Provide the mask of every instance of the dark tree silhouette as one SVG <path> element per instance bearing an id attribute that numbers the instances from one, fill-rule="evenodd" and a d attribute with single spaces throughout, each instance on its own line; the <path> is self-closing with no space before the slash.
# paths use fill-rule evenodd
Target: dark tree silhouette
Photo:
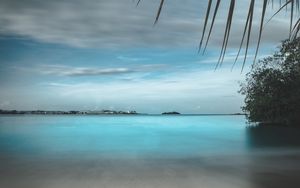
<path id="1" fill-rule="evenodd" d="M 291 41 L 287 40 L 283 42 L 279 50 L 273 55 L 263 59 L 253 66 L 253 68 L 247 75 L 246 83 L 242 84 L 241 91 L 240 89 L 241 94 L 245 95 L 245 105 L 243 109 L 248 115 L 249 121 L 265 123 L 276 123 L 287 125 L 300 125 L 300 37 Z"/>

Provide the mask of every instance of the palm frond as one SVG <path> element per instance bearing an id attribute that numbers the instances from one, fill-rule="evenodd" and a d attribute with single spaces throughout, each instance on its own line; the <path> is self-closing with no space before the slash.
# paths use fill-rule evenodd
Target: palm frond
<path id="1" fill-rule="evenodd" d="M 252 25 L 252 22 L 250 22 L 250 18 L 252 20 L 254 8 L 254 5 L 255 1 L 253 0 L 251 0 L 250 5 L 249 12 L 248 10 L 248 15 L 246 21 L 246 22 L 243 33 L 242 39 L 240 44 L 239 49 L 234 62 L 232 66 L 232 67 L 231 71 L 233 69 L 239 57 L 241 50 L 242 49 L 245 37 L 246 37 L 247 31 L 249 31 L 248 27 L 251 27 L 250 24 Z M 249 46 L 250 33 L 252 32 L 249 32 L 248 33 L 247 42 L 247 46 Z M 247 50 L 245 54 L 242 70 L 243 68 L 246 60 L 247 54 Z M 249 30 L 251 31 L 251 29 Z"/>
<path id="2" fill-rule="evenodd" d="M 300 18 L 299 14 L 300 10 L 300 0 L 260 0 L 262 3 L 261 15 L 255 53 L 253 63 L 256 61 L 258 54 L 262 37 L 263 31 L 267 24 L 280 12 L 284 9 L 287 11 L 289 5 L 290 9 L 290 17 L 289 36 L 290 40 L 294 40 L 297 37 L 300 30 Z M 204 20 L 204 24 L 200 41 L 199 46 L 198 53 L 203 49 L 204 54 L 206 50 L 210 40 L 220 6 L 222 0 L 207 0 L 208 4 Z M 254 0 L 250 0 L 248 12 L 246 19 L 245 26 L 243 31 L 240 45 L 237 54 L 236 58 L 233 64 L 232 68 L 235 66 L 238 59 L 243 48 L 245 49 L 244 59 L 242 66 L 242 72 L 245 65 L 247 59 L 249 47 L 253 25 L 253 19 L 256 1 Z M 236 0 L 223 0 L 231 3 L 230 4 L 228 10 L 227 20 L 220 54 L 219 59 L 217 63 L 216 68 L 222 65 L 228 46 L 230 33 L 233 21 L 233 15 L 236 10 L 235 8 Z M 279 4 L 280 8 L 266 21 L 265 20 L 266 12 L 270 4 L 272 9 L 275 2 Z M 154 24 L 158 22 L 165 0 L 160 0 L 160 4 L 156 16 Z M 297 15 L 298 19 L 294 24 L 294 17 Z M 215 6 L 214 10 L 212 10 L 213 3 Z M 246 38 L 246 43 L 244 47 L 243 46 Z M 137 4 L 139 4 L 141 0 L 138 0 Z M 212 14 L 212 17 L 209 16 Z"/>
<path id="3" fill-rule="evenodd" d="M 137 7 L 141 1 L 142 0 L 138 0 L 136 4 Z"/>
<path id="4" fill-rule="evenodd" d="M 164 4 L 164 0 L 161 0 L 160 2 L 159 9 L 158 9 L 154 24 L 156 24 L 160 16 L 162 8 Z"/>
<path id="5" fill-rule="evenodd" d="M 254 63 L 255 63 L 258 53 L 258 52 L 260 45 L 262 34 L 264 22 L 265 15 L 267 7 L 267 4 L 268 0 L 263 0 L 263 5 L 261 18 L 260 25 L 258 40 L 256 49 L 254 59 Z"/>
<path id="6" fill-rule="evenodd" d="M 219 8 L 221 1 L 222 0 L 217 0 L 215 7 L 213 16 L 211 24 L 207 38 L 203 52 L 204 54 L 206 50 L 206 49 L 208 45 L 209 39 L 210 39 L 213 28 L 215 21 Z"/>
<path id="7" fill-rule="evenodd" d="M 220 66 L 221 66 L 223 62 L 226 52 L 228 44 L 228 42 L 230 34 L 231 27 L 233 16 L 235 5 L 235 0 L 231 0 L 230 7 L 228 13 L 226 26 L 225 30 L 225 34 L 224 35 L 222 47 L 219 59 L 215 69 L 219 68 L 217 67 Z"/>
<path id="8" fill-rule="evenodd" d="M 207 25 L 209 17 L 212 4 L 212 0 L 208 0 L 208 6 L 205 19 L 204 25 L 201 38 L 199 45 L 198 54 L 201 50 L 201 46 L 202 47 L 204 37 L 206 30 Z"/>
<path id="9" fill-rule="evenodd" d="M 255 0 L 251 0 L 251 1 L 248 13 L 247 21 L 245 27 L 245 29 L 242 41 L 239 49 L 239 53 L 237 54 L 236 59 L 234 64 L 235 64 L 238 58 L 240 52 L 242 48 L 243 42 L 246 32 L 246 30 L 248 34 L 247 35 L 247 40 L 246 45 L 244 58 L 241 71 L 242 72 L 244 68 L 246 61 L 248 53 L 249 46 L 251 35 L 252 24 L 253 22 L 252 23 L 254 12 L 254 10 Z"/>

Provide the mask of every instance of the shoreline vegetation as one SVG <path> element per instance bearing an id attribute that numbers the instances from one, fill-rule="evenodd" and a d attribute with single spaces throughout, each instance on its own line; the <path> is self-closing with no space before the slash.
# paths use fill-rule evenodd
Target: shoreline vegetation
<path id="1" fill-rule="evenodd" d="M 160 114 L 139 113 L 135 111 L 122 111 L 108 110 L 92 111 L 94 110 L 80 111 L 73 111 L 75 110 L 67 111 L 60 111 L 40 110 L 13 110 L 1 110 L 0 108 L 0 115 L 199 115 L 208 116 L 227 115 L 247 115 L 243 113 L 230 113 L 226 114 L 222 113 L 214 113 L 208 114 L 210 113 L 204 114 L 182 114 L 178 112 L 164 112 Z"/>
<path id="2" fill-rule="evenodd" d="M 242 108 L 243 112 L 247 113 L 247 118 L 249 122 L 260 122 L 260 126 L 295 126 L 299 127 L 300 123 L 300 44 L 300 37 L 299 37 L 292 41 L 288 40 L 283 41 L 279 47 L 280 48 L 271 55 L 260 60 L 254 65 L 249 73 L 247 73 L 245 83 L 241 83 L 240 93 L 245 96 L 245 104 Z"/>
<path id="3" fill-rule="evenodd" d="M 0 114 L 20 114 L 45 115 L 108 115 L 106 114 L 117 115 L 121 114 L 128 115 L 134 115 L 141 114 L 134 111 L 122 111 L 108 110 L 92 111 L 94 110 L 81 111 L 77 111 L 73 110 L 69 111 L 64 111 L 58 110 L 60 111 L 41 110 L 24 111 L 12 110 L 0 110 Z"/>

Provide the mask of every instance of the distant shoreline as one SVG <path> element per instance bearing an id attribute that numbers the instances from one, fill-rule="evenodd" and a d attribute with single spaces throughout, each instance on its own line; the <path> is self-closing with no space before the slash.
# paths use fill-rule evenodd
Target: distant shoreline
<path id="1" fill-rule="evenodd" d="M 41 110 L 31 111 L 27 111 L 7 110 L 0 110 L 0 115 L 37 115 L 52 116 L 56 115 L 63 116 L 69 115 L 78 116 L 108 116 L 106 115 L 113 116 L 121 116 L 119 115 L 126 116 L 176 116 L 228 116 L 247 115 L 243 113 L 232 113 L 228 114 L 216 113 L 212 114 L 208 113 L 198 114 L 163 114 L 165 113 L 158 114 L 138 113 L 135 111 L 111 111 L 107 110 L 99 111 L 47 111 Z"/>

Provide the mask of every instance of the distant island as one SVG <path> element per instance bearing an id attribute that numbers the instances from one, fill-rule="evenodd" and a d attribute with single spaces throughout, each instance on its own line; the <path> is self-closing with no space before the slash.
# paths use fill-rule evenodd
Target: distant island
<path id="1" fill-rule="evenodd" d="M 172 111 L 174 112 L 163 112 L 162 115 L 180 115 L 180 113 L 178 112 Z"/>
<path id="2" fill-rule="evenodd" d="M 191 116 L 196 115 L 209 116 L 228 115 L 247 115 L 244 113 L 240 113 L 220 114 L 222 113 L 216 114 L 199 114 L 182 114 L 178 112 L 174 111 L 168 112 L 164 112 L 160 114 L 155 114 L 139 113 L 133 110 L 131 111 L 127 111 L 107 110 L 94 110 L 78 111 L 74 110 L 66 111 L 57 110 L 59 111 L 49 110 L 24 110 L 6 110 L 0 109 L 0 116 L 1 114 L 6 115 L 4 114 L 11 115 L 60 115 L 184 115 L 188 116 L 189 115 Z"/>
<path id="3" fill-rule="evenodd" d="M 140 114 L 135 111 L 120 111 L 108 110 L 94 111 L 90 110 L 86 111 L 48 111 L 42 110 L 26 111 L 8 110 L 0 110 L 0 114 L 28 114 L 47 115 L 108 115 L 106 114 L 118 115 L 122 114 L 123 115 L 133 115 Z"/>

